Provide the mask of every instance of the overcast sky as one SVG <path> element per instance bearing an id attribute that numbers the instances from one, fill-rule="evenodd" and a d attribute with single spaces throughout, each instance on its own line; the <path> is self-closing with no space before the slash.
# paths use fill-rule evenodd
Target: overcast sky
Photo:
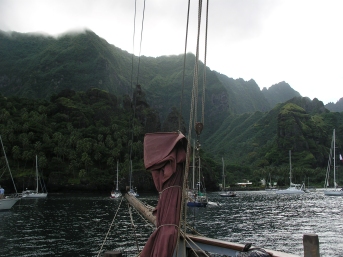
<path id="1" fill-rule="evenodd" d="M 215 70 L 232 78 L 254 79 L 261 89 L 285 81 L 303 96 L 319 99 L 325 103 L 336 102 L 343 96 L 343 0 L 210 0 L 209 5 L 207 65 L 210 69 Z M 0 0 L 0 30 L 23 32 L 43 32 L 53 36 L 73 30 L 90 29 L 109 43 L 138 56 L 139 50 L 144 0 L 137 0 L 136 33 L 136 37 L 133 41 L 135 0 Z M 152 56 L 183 54 L 185 45 L 186 23 L 188 0 L 146 0 L 141 55 Z M 198 1 L 191 0 L 191 12 L 187 51 L 195 53 L 196 48 L 197 16 Z M 205 20 L 202 24 L 200 55 L 203 60 L 204 53 L 204 30 Z M 205 9 L 202 16 L 205 17 Z"/>

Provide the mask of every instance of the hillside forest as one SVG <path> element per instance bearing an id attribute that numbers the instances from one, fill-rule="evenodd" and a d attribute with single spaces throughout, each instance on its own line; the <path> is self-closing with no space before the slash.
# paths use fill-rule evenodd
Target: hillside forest
<path id="1" fill-rule="evenodd" d="M 119 179 L 121 189 L 128 185 L 130 160 L 133 164 L 133 184 L 141 191 L 155 190 L 150 173 L 144 169 L 143 150 L 144 134 L 153 132 L 181 130 L 186 136 L 188 126 L 191 90 L 195 55 L 189 53 L 185 56 L 141 57 L 139 83 L 133 82 L 138 76 L 136 66 L 131 68 L 138 58 L 108 43 L 89 30 L 79 34 L 66 34 L 58 38 L 16 33 L 0 33 L 0 78 L 0 134 L 18 191 L 35 185 L 35 158 L 37 154 L 39 171 L 42 175 L 49 191 L 74 190 L 87 190 L 108 191 L 113 188 L 116 175 L 116 166 L 119 162 Z M 337 176 L 338 184 L 343 185 L 343 170 L 339 157 L 342 152 L 343 126 L 342 101 L 325 105 L 320 100 L 303 97 L 284 81 L 261 91 L 254 80 L 233 79 L 210 69 L 200 63 L 199 79 L 206 73 L 206 91 L 199 94 L 206 93 L 204 130 L 200 138 L 203 181 L 208 191 L 218 190 L 222 179 L 222 157 L 225 164 L 226 183 L 234 187 L 236 182 L 251 181 L 255 188 L 261 188 L 261 180 L 270 180 L 285 188 L 289 183 L 289 150 L 292 154 L 292 182 L 297 183 L 306 182 L 313 186 L 323 187 L 326 173 L 333 131 L 336 130 Z M 0 157 L 1 185 L 10 188 L 12 183 L 8 175 L 4 156 L 2 151 Z M 182 90 L 183 80 L 186 85 Z M 185 60 L 184 74 L 182 69 Z"/>

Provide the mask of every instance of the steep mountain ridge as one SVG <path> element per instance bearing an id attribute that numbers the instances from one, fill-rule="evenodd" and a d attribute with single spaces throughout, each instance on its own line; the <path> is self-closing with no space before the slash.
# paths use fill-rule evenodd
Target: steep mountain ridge
<path id="1" fill-rule="evenodd" d="M 173 56 L 162 56 L 156 58 L 141 56 L 140 60 L 139 75 L 137 66 L 138 57 L 134 56 L 132 61 L 132 55 L 108 43 L 91 31 L 87 30 L 81 33 L 73 34 L 65 34 L 57 38 L 43 36 L 35 34 L 9 33 L 0 32 L 0 55 L 4 57 L 0 59 L 0 92 L 4 95 L 14 95 L 22 97 L 49 99 L 51 95 L 59 92 L 64 89 L 85 90 L 95 87 L 105 90 L 120 97 L 125 94 L 132 95 L 132 89 L 138 82 L 146 92 L 147 98 L 153 107 L 157 109 L 162 117 L 166 116 L 172 107 L 177 106 L 181 98 L 182 82 L 183 55 Z M 206 108 L 207 112 L 215 115 L 217 109 L 238 113 L 270 110 L 271 106 L 266 100 L 258 86 L 253 80 L 247 81 L 241 79 L 235 80 L 207 68 L 206 94 L 208 99 Z M 193 83 L 194 54 L 188 54 L 186 60 L 184 99 L 190 99 L 190 89 Z M 204 64 L 200 64 L 200 71 L 199 78 L 201 78 Z M 190 105 L 185 100 L 185 110 Z M 289 97 L 299 96 L 290 94 Z M 273 93 L 268 95 L 273 98 Z"/>
<path id="2" fill-rule="evenodd" d="M 115 95 L 119 105 L 129 105 L 135 87 L 138 83 L 149 106 L 159 118 L 159 124 L 164 124 L 166 118 L 173 112 L 175 117 L 175 109 L 179 109 L 182 103 L 182 116 L 186 122 L 186 129 L 189 115 L 195 57 L 192 53 L 186 55 L 185 73 L 183 78 L 184 55 L 170 56 L 161 56 L 156 58 L 141 56 L 140 60 L 139 75 L 137 66 L 138 58 L 108 43 L 91 31 L 76 34 L 66 34 L 56 38 L 38 35 L 15 33 L 0 33 L 0 55 L 6 58 L 0 58 L 0 93 L 4 96 L 16 96 L 37 99 L 37 98 L 48 99 L 64 90 L 86 91 L 92 88 L 97 88 Z M 326 110 L 322 102 L 317 99 L 300 98 L 300 94 L 283 81 L 261 91 L 254 80 L 233 79 L 210 69 L 206 66 L 205 127 L 202 137 L 205 142 L 204 147 L 213 153 L 230 155 L 232 160 L 251 162 L 259 160 L 261 156 L 255 153 L 265 146 L 271 147 L 277 135 L 277 125 L 279 105 L 292 100 L 313 118 L 317 114 L 325 114 Z M 202 83 L 204 64 L 199 63 L 199 84 Z M 200 120 L 201 101 L 198 106 L 198 120 Z M 245 159 L 243 152 L 248 153 L 249 158 Z M 172 124 L 167 124 L 165 128 L 170 128 Z M 200 85 L 199 94 L 203 93 Z"/>

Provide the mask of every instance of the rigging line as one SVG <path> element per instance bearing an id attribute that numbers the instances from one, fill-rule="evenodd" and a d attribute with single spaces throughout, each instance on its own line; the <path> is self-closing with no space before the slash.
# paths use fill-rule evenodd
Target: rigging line
<path id="1" fill-rule="evenodd" d="M 3 143 L 1 136 L 0 135 L 0 139 L 1 143 L 5 158 L 8 169 L 10 173 L 11 177 L 15 190 L 16 194 L 18 193 L 17 190 L 16 186 L 14 182 L 12 174 L 7 158 Z"/>
<path id="2" fill-rule="evenodd" d="M 131 126 L 129 130 L 130 131 L 131 129 L 131 144 L 129 141 L 129 158 L 131 161 L 132 157 L 132 148 L 134 131 L 134 123 L 136 107 L 136 97 L 134 97 L 133 83 L 133 79 L 134 61 L 134 54 L 135 38 L 136 24 L 137 6 L 137 0 L 135 0 L 134 17 L 134 21 L 133 40 L 133 48 L 132 57 L 131 84 L 131 90 L 130 95 L 132 102 L 131 108 L 133 109 L 132 112 L 132 120 L 129 125 Z"/>
<path id="3" fill-rule="evenodd" d="M 97 256 L 99 257 L 102 250 L 103 246 L 106 241 L 112 226 L 115 219 L 120 208 L 122 202 L 124 198 L 125 197 L 122 197 L 119 205 L 113 219 L 111 223 L 108 231 L 102 244 Z"/>
<path id="4" fill-rule="evenodd" d="M 197 249 L 201 251 L 203 255 L 207 256 L 205 257 L 210 257 L 203 249 L 188 236 L 186 235 L 188 234 L 182 234 L 182 236 L 187 244 L 190 246 L 193 244 Z M 194 252 L 194 247 L 190 247 L 195 255 L 199 257 L 195 251 Z M 192 244 L 188 243 L 191 242 Z"/>
<path id="5" fill-rule="evenodd" d="M 202 2 L 203 1 L 199 0 L 198 15 L 198 26 L 197 47 L 197 54 L 195 62 L 195 67 L 194 72 L 195 72 L 193 80 L 193 84 L 191 100 L 190 115 L 189 122 L 189 126 L 187 140 L 187 148 L 186 152 L 189 153 L 191 152 L 191 148 L 192 128 L 193 122 L 194 116 L 194 114 L 196 118 L 196 111 L 194 111 L 196 101 L 197 101 L 196 95 L 197 93 L 196 86 L 197 88 L 197 64 L 199 48 L 199 38 L 200 30 L 201 10 Z M 185 174 L 184 175 L 183 188 L 186 188 L 186 185 L 189 172 L 190 160 L 190 156 L 188 153 L 186 156 Z M 186 204 L 187 206 L 186 199 L 186 192 L 183 193 L 183 198 L 184 204 L 182 205 L 184 209 L 183 216 L 185 222 L 186 219 L 186 209 L 187 211 Z"/>
<path id="6" fill-rule="evenodd" d="M 187 140 L 188 140 L 187 147 L 187 153 L 189 153 L 191 149 L 191 144 L 192 132 L 192 128 L 193 122 L 195 123 L 197 112 L 197 107 L 196 109 L 197 103 L 197 74 L 198 55 L 199 49 L 199 41 L 201 13 L 201 10 L 202 0 L 199 0 L 198 15 L 198 27 L 197 44 L 197 48 L 196 53 L 197 51 L 196 57 L 194 71 L 193 84 L 191 100 L 190 115 L 189 122 L 189 126 Z M 188 177 L 190 158 L 188 154 L 187 154 L 186 158 L 186 162 L 185 177 L 186 179 Z"/>
<path id="7" fill-rule="evenodd" d="M 205 36 L 205 45 L 204 62 L 203 78 L 203 82 L 202 103 L 202 123 L 204 126 L 204 116 L 205 110 L 204 112 L 205 100 L 205 95 L 206 77 L 206 70 L 207 52 L 207 45 L 208 27 L 208 14 L 209 4 L 209 0 L 207 0 L 206 7 L 206 19 Z"/>
<path id="8" fill-rule="evenodd" d="M 5 164 L 0 170 L 3 170 L 3 172 L 0 177 L 0 180 L 1 178 L 4 174 L 5 173 L 7 168 Z"/>
<path id="9" fill-rule="evenodd" d="M 194 107 L 194 124 L 196 124 L 197 117 L 198 99 L 198 83 L 199 65 L 199 49 L 200 33 L 201 23 L 202 5 L 202 0 L 199 0 L 198 13 L 198 28 L 197 37 L 196 52 L 196 56 L 194 70 L 194 87 L 193 87 L 195 92 L 194 93 L 194 98 L 195 96 L 194 102 L 195 100 Z"/>
<path id="10" fill-rule="evenodd" d="M 133 42 L 132 57 L 131 74 L 131 81 L 130 96 L 134 95 L 133 94 L 133 76 L 134 60 L 134 54 L 135 32 L 136 16 L 136 10 L 137 0 L 135 0 L 134 13 L 134 22 L 133 26 L 134 24 L 133 35 Z"/>
<path id="11" fill-rule="evenodd" d="M 143 13 L 142 20 L 141 31 L 140 46 L 139 54 L 138 63 L 137 79 L 137 84 L 138 86 L 139 73 L 140 67 L 141 51 L 142 42 L 143 34 L 144 23 L 145 11 L 145 4 L 146 0 L 144 0 Z"/>
<path id="12" fill-rule="evenodd" d="M 137 214 L 139 214 L 137 215 L 141 217 L 141 218 L 146 224 L 148 226 L 153 230 L 155 230 L 155 228 L 147 219 L 143 217 L 139 211 L 135 209 L 136 213 Z"/>
<path id="13" fill-rule="evenodd" d="M 131 206 L 128 204 L 129 213 L 131 221 L 131 225 L 134 233 L 136 243 L 137 251 L 140 252 L 138 244 L 137 236 L 134 223 L 133 220 L 132 212 L 131 210 Z"/>
<path id="14" fill-rule="evenodd" d="M 183 95 L 185 80 L 185 70 L 186 64 L 187 48 L 188 36 L 189 22 L 190 4 L 190 0 L 188 0 L 188 9 L 187 14 L 186 31 L 185 40 L 184 57 L 183 69 L 182 82 L 182 86 L 180 104 L 180 113 L 178 121 L 179 122 L 178 126 L 180 132 L 181 130 L 181 125 L 182 109 Z"/>

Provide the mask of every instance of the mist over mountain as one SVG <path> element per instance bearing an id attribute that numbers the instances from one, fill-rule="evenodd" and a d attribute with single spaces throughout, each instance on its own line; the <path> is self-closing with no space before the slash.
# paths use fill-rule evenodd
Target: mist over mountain
<path id="1" fill-rule="evenodd" d="M 176 125 L 180 111 L 184 121 L 180 130 L 187 133 L 191 102 L 195 58 L 193 54 L 182 55 L 153 57 L 137 57 L 110 44 L 90 30 L 81 33 L 65 34 L 55 38 L 35 34 L 11 33 L 0 32 L 0 94 L 4 97 L 12 97 L 34 101 L 50 101 L 64 112 L 55 114 L 54 119 L 69 123 L 72 118 L 71 113 L 79 118 L 81 123 L 90 124 L 90 121 L 84 122 L 81 114 L 91 103 L 94 110 L 88 111 L 84 116 L 100 112 L 101 108 L 110 109 L 108 101 L 102 99 L 112 99 L 119 114 L 122 107 L 127 112 L 132 107 L 136 108 L 141 128 L 140 133 L 173 130 L 179 129 Z M 228 163 L 235 165 L 232 169 L 237 171 L 236 177 L 240 177 L 239 171 L 252 169 L 259 170 L 259 176 L 268 169 L 278 172 L 277 168 L 288 163 L 288 150 L 294 148 L 294 163 L 305 169 L 312 169 L 325 166 L 333 128 L 338 131 L 337 142 L 342 142 L 343 129 L 342 118 L 343 100 L 324 106 L 319 98 L 311 99 L 302 96 L 284 81 L 261 90 L 254 80 L 233 79 L 225 75 L 212 70 L 199 63 L 199 85 L 206 70 L 206 86 L 203 105 L 200 98 L 203 94 L 202 86 L 199 86 L 199 97 L 197 118 L 199 122 L 204 108 L 204 130 L 200 136 L 205 151 L 213 156 L 213 160 L 220 162 L 220 158 L 224 157 Z M 103 96 L 95 98 L 100 104 L 80 98 L 94 94 Z M 112 124 L 107 110 L 106 115 L 102 114 L 101 124 Z M 209 162 L 212 170 L 218 164 Z M 91 92 L 79 94 L 74 92 Z M 83 100 L 82 105 L 77 102 Z"/>
<path id="2" fill-rule="evenodd" d="M 182 81 L 183 55 L 175 56 L 163 56 L 155 58 L 142 56 L 139 58 L 108 43 L 91 31 L 87 30 L 81 33 L 65 34 L 57 38 L 36 34 L 10 33 L 0 32 L 0 52 L 1 56 L 0 65 L 0 92 L 4 95 L 14 95 L 22 97 L 48 99 L 53 94 L 67 88 L 75 90 L 86 90 L 95 87 L 106 90 L 111 93 L 120 95 L 132 94 L 133 85 L 138 82 L 147 93 L 147 97 L 164 117 L 172 107 L 177 105 L 181 97 Z M 223 74 L 207 69 L 207 97 L 212 100 L 208 109 L 210 114 L 217 108 L 236 113 L 240 113 L 269 110 L 279 103 L 284 102 L 294 97 L 298 97 L 301 95 L 284 81 L 267 88 L 260 89 L 254 80 L 246 81 L 242 79 L 233 79 Z M 194 62 L 194 54 L 187 54 L 185 85 L 192 85 L 192 73 Z M 331 110 L 342 111 L 341 105 L 331 103 L 327 105 Z M 140 61 L 139 74 L 137 65 Z M 186 97 L 190 96 L 186 89 Z M 219 93 L 220 89 L 225 91 Z"/>

